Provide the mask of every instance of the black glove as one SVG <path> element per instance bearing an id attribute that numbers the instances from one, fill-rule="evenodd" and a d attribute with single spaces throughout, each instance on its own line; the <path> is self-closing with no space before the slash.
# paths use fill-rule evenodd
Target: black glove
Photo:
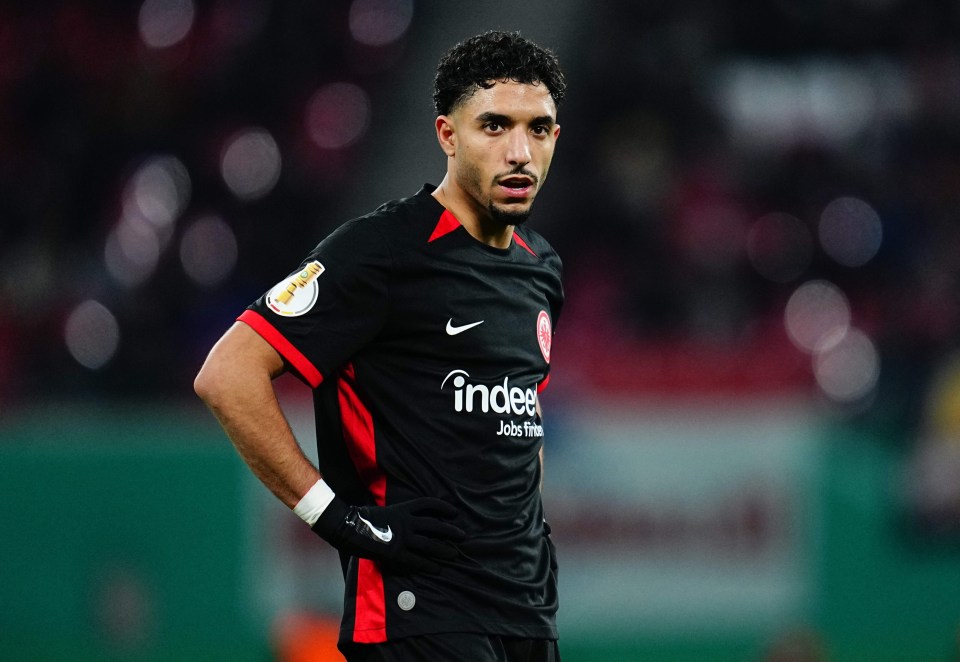
<path id="1" fill-rule="evenodd" d="M 388 506 L 351 506 L 335 496 L 311 528 L 318 535 L 343 553 L 382 562 L 390 566 L 403 570 L 419 570 L 427 572 L 439 572 L 440 567 L 436 560 L 452 560 L 459 554 L 455 543 L 465 539 L 465 532 L 447 521 L 457 516 L 457 510 L 451 505 L 437 498 L 424 497 Z"/>

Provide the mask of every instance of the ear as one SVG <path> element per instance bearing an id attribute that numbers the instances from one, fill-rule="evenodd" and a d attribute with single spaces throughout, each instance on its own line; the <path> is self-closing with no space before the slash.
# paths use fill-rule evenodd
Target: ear
<path id="1" fill-rule="evenodd" d="M 456 132 L 451 118 L 446 115 L 439 115 L 435 121 L 435 125 L 438 141 L 443 152 L 449 157 L 454 157 L 456 149 Z"/>
<path id="2" fill-rule="evenodd" d="M 558 124 L 554 126 L 553 135 L 554 140 L 555 140 L 559 137 L 560 133 L 560 125 Z"/>

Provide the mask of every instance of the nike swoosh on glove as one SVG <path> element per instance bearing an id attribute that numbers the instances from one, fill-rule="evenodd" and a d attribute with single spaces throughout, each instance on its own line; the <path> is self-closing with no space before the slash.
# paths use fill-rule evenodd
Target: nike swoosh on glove
<path id="1" fill-rule="evenodd" d="M 382 562 L 394 568 L 405 570 L 416 570 L 435 573 L 441 571 L 439 561 L 455 559 L 459 552 L 456 544 L 465 538 L 465 532 L 450 522 L 459 513 L 455 507 L 438 498 L 423 497 L 387 506 L 352 506 L 335 496 L 311 528 L 319 536 L 343 553 Z"/>

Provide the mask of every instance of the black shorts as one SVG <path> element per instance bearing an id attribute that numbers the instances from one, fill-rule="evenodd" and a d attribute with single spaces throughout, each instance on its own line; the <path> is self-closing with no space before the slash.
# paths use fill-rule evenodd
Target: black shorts
<path id="1" fill-rule="evenodd" d="M 473 633 L 449 633 L 405 638 L 380 644 L 340 643 L 339 648 L 349 662 L 561 662 L 558 641 L 538 639 L 525 639 Z"/>

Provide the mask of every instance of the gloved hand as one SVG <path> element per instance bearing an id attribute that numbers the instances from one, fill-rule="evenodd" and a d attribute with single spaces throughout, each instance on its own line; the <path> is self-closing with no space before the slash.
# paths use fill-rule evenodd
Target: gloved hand
<path id="1" fill-rule="evenodd" d="M 424 497 L 388 506 L 351 506 L 335 496 L 311 528 L 323 539 L 345 554 L 374 560 L 402 570 L 418 570 L 426 572 L 440 572 L 439 560 L 453 560 L 459 552 L 455 544 L 465 538 L 465 532 L 448 521 L 458 515 L 455 507 L 437 498 Z"/>

